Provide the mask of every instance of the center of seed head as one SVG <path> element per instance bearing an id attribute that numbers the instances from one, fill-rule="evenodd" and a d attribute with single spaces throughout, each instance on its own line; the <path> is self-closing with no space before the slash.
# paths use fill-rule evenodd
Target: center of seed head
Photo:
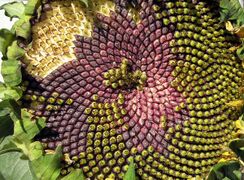
<path id="1" fill-rule="evenodd" d="M 141 71 L 142 70 L 137 70 L 133 71 L 131 67 L 131 65 L 127 59 L 123 59 L 119 67 L 117 68 L 112 68 L 105 72 L 103 76 L 105 80 L 104 81 L 105 86 L 110 87 L 114 88 L 112 89 L 123 88 L 132 88 L 136 87 L 139 90 L 141 90 L 144 86 L 146 82 L 147 78 L 147 77 L 146 73 Z"/>

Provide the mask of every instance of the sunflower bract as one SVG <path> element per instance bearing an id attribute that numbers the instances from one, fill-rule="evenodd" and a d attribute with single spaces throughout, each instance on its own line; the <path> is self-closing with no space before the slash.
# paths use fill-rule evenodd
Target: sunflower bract
<path id="1" fill-rule="evenodd" d="M 47 127 L 38 135 L 37 139 L 46 144 L 46 149 L 55 149 L 58 145 L 62 145 L 63 151 L 67 155 L 63 167 L 62 173 L 67 174 L 74 168 L 81 168 L 85 176 L 94 179 L 104 179 L 109 178 L 122 179 L 128 168 L 130 160 L 134 160 L 137 176 L 143 179 L 183 179 L 204 176 L 213 165 L 217 163 L 234 130 L 234 121 L 238 116 L 238 111 L 226 105 L 228 102 L 239 99 L 240 95 L 238 90 L 241 83 L 241 63 L 234 53 L 228 49 L 239 43 L 237 39 L 226 32 L 224 25 L 219 22 L 218 4 L 214 2 L 194 0 L 188 1 L 137 0 L 133 1 L 119 0 L 111 1 L 107 0 L 95 1 L 91 9 L 85 7 L 78 1 L 58 1 L 54 0 L 43 5 L 43 10 L 40 20 L 35 22 L 32 27 L 33 37 L 32 45 L 26 49 L 24 61 L 26 72 L 27 89 L 23 101 L 24 105 L 36 116 L 47 117 Z"/>

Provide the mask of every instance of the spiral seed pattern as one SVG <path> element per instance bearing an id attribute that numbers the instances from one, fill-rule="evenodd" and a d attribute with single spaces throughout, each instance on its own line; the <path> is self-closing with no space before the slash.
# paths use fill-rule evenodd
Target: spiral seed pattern
<path id="1" fill-rule="evenodd" d="M 241 98 L 238 89 L 241 84 L 241 64 L 237 57 L 229 49 L 238 42 L 234 37 L 226 32 L 223 25 L 218 22 L 218 3 L 201 0 L 176 1 L 158 0 L 115 0 L 114 2 L 105 0 L 101 11 L 101 6 L 95 5 L 99 10 L 95 11 L 96 17 L 86 16 L 94 25 L 90 35 L 86 36 L 83 32 L 87 30 L 85 25 L 82 32 L 70 30 L 73 41 L 73 54 L 75 58 L 63 64 L 58 64 L 52 71 L 36 79 L 26 77 L 27 88 L 23 102 L 34 115 L 47 117 L 47 127 L 37 138 L 47 145 L 47 149 L 54 149 L 59 144 L 63 146 L 63 151 L 68 157 L 64 163 L 62 173 L 66 174 L 75 168 L 82 168 L 85 176 L 94 179 L 104 179 L 109 178 L 122 179 L 128 168 L 130 159 L 134 159 L 137 175 L 143 179 L 184 179 L 203 176 L 218 161 L 235 128 L 234 121 L 238 116 L 238 111 L 226 105 L 228 102 Z M 55 11 L 57 4 L 65 4 L 64 10 L 77 5 L 83 13 L 83 6 L 76 4 L 71 5 L 73 1 L 55 1 L 48 4 L 51 8 L 42 13 L 50 14 Z M 62 11 L 62 16 L 57 18 L 66 19 L 75 15 L 69 11 Z M 40 22 L 47 27 L 52 27 L 49 23 L 57 23 L 48 17 Z M 49 43 L 42 35 L 34 31 L 37 41 Z M 47 69 L 55 67 L 40 62 L 40 66 L 45 65 Z M 33 62 L 27 59 L 28 63 L 34 66 Z M 37 23 L 33 28 L 41 27 Z M 45 50 L 48 55 L 54 53 Z M 63 28 L 68 28 L 67 23 Z M 48 61 L 48 57 L 42 57 Z M 73 22 L 70 18 L 69 23 Z"/>

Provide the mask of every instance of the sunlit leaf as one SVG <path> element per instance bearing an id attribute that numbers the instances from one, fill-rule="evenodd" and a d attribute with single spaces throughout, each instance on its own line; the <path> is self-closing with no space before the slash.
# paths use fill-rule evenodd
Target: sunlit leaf
<path id="1" fill-rule="evenodd" d="M 242 60 L 244 60 L 244 45 L 238 49 L 237 52 L 238 57 Z"/>
<path id="2" fill-rule="evenodd" d="M 49 154 L 41 157 L 31 162 L 33 167 L 33 169 L 39 180 L 44 180 L 48 179 L 53 180 L 58 179 L 56 178 L 60 175 L 61 167 L 61 162 L 60 164 L 62 157 L 62 150 L 61 146 L 58 146 L 56 149 L 55 154 Z"/>
<path id="3" fill-rule="evenodd" d="M 81 169 L 76 169 L 72 171 L 68 174 L 68 175 L 62 178 L 61 180 L 73 180 L 77 179 L 81 180 L 85 180 L 84 174 L 83 173 Z"/>
<path id="4" fill-rule="evenodd" d="M 10 2 L 12 3 L 7 3 L 1 6 L 0 9 L 0 10 L 3 9 L 5 10 L 5 15 L 11 18 L 11 19 L 15 17 L 16 17 L 20 18 L 23 14 L 25 10 L 25 7 L 23 3 L 21 2 Z"/>
<path id="5" fill-rule="evenodd" d="M 29 151 L 28 156 L 30 160 L 34 160 L 39 158 L 43 155 L 44 151 L 43 147 L 41 143 L 42 142 L 36 141 L 31 143 L 30 144 L 28 148 Z"/>
<path id="6" fill-rule="evenodd" d="M 17 87 L 9 87 L 5 85 L 0 83 L 0 99 L 3 100 L 10 99 L 19 100 L 22 96 L 22 92 L 21 88 Z"/>
<path id="7" fill-rule="evenodd" d="M 15 38 L 13 33 L 10 31 L 6 29 L 1 29 L 0 32 L 0 51 L 3 55 L 3 57 L 6 57 L 7 48 L 10 44 L 11 45 Z"/>
<path id="8" fill-rule="evenodd" d="M 0 155 L 0 173 L 4 180 L 32 180 L 36 179 L 30 168 L 29 163 L 30 163 L 29 160 L 25 159 L 27 160 L 20 158 L 22 157 L 22 153 L 18 152 L 7 152 L 5 153 Z"/>
<path id="9" fill-rule="evenodd" d="M 25 53 L 23 49 L 18 46 L 17 41 L 14 41 L 11 46 L 8 47 L 7 56 L 8 59 L 17 59 L 21 58 L 24 54 Z"/>
<path id="10" fill-rule="evenodd" d="M 16 34 L 16 36 L 26 38 L 24 39 L 28 39 L 30 37 L 31 33 L 31 25 L 30 20 L 31 16 L 22 16 L 20 20 L 16 21 L 13 27 L 13 29 Z"/>
<path id="11" fill-rule="evenodd" d="M 223 162 L 219 163 L 212 167 L 212 168 L 207 178 L 207 180 L 221 180 L 226 179 L 235 180 L 239 180 L 241 179 L 240 164 L 236 161 L 226 161 L 228 162 Z"/>
<path id="12" fill-rule="evenodd" d="M 28 0 L 28 1 L 25 8 L 25 13 L 26 15 L 30 15 L 30 16 L 34 14 L 36 10 L 37 8 L 38 10 L 38 8 L 41 4 L 41 0 Z"/>
<path id="13" fill-rule="evenodd" d="M 236 23 L 238 26 L 242 26 L 240 25 L 244 24 L 244 9 L 242 8 L 240 3 L 239 0 L 220 0 L 220 8 L 221 8 L 220 12 L 221 16 L 220 18 L 222 21 L 231 20 L 236 21 Z"/>
<path id="14" fill-rule="evenodd" d="M 124 180 L 136 180 L 135 165 L 133 160 L 133 158 L 130 162 L 128 169 L 123 179 Z"/>
<path id="15" fill-rule="evenodd" d="M 2 62 L 2 67 L 1 71 L 5 84 L 12 87 L 15 86 L 19 85 L 21 83 L 22 79 L 21 69 L 20 62 L 16 60 L 7 60 Z"/>

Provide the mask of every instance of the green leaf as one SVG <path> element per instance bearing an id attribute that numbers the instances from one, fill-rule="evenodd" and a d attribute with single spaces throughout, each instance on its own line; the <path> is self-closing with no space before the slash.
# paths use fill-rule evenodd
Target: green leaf
<path id="1" fill-rule="evenodd" d="M 25 9 L 25 7 L 23 3 L 21 2 L 10 2 L 12 3 L 7 3 L 1 6 L 0 9 L 0 10 L 3 9 L 5 10 L 5 15 L 11 18 L 11 19 L 15 17 L 16 17 L 20 18 L 23 13 L 24 13 Z"/>
<path id="2" fill-rule="evenodd" d="M 242 172 L 238 169 L 239 170 L 234 170 L 233 173 L 238 179 L 242 179 Z"/>
<path id="3" fill-rule="evenodd" d="M 221 180 L 232 180 L 226 177 Z"/>
<path id="4" fill-rule="evenodd" d="M 17 147 L 12 141 L 12 136 L 7 136 L 1 144 L 0 149 L 0 155 L 8 152 L 20 152 L 22 151 L 18 148 Z"/>
<path id="5" fill-rule="evenodd" d="M 13 122 L 10 117 L 11 116 L 3 116 L 5 117 L 0 117 L 0 138 L 2 138 L 6 136 L 14 134 L 13 133 Z"/>
<path id="6" fill-rule="evenodd" d="M 2 174 L 1 173 L 0 171 L 0 180 L 5 180 Z"/>
<path id="7" fill-rule="evenodd" d="M 35 176 L 33 174 L 29 165 L 29 161 L 27 160 L 21 159 L 22 153 L 18 152 L 6 152 L 8 153 L 1 154 L 0 157 L 0 173 L 3 178 L 7 180 L 34 180 L 35 178 Z"/>
<path id="8" fill-rule="evenodd" d="M 26 110 L 22 109 L 21 112 L 21 119 L 18 119 L 18 117 L 14 117 L 12 118 L 17 119 L 14 125 L 14 130 L 13 141 L 16 145 L 19 148 L 23 151 L 25 155 L 31 159 L 31 160 L 37 158 L 36 153 L 40 154 L 40 151 L 38 152 L 32 150 L 43 150 L 38 142 L 34 142 L 34 144 L 32 144 L 32 139 L 39 133 L 41 129 L 45 127 L 45 119 L 43 118 L 39 118 L 35 120 L 32 120 L 32 116 Z"/>
<path id="9" fill-rule="evenodd" d="M 21 112 L 21 119 L 15 122 L 14 131 L 14 136 L 19 139 L 22 140 L 31 140 L 33 139 L 35 135 L 39 133 L 41 129 L 45 127 L 45 119 L 43 118 L 39 118 L 35 120 L 32 120 L 32 118 L 31 114 L 24 109 L 22 109 Z"/>
<path id="10" fill-rule="evenodd" d="M 30 37 L 31 33 L 31 24 L 30 22 L 31 16 L 22 16 L 20 20 L 16 21 L 12 28 L 15 33 L 16 33 L 16 36 L 26 38 L 24 39 L 28 39 Z"/>
<path id="11" fill-rule="evenodd" d="M 30 144 L 28 149 L 29 151 L 28 156 L 31 161 L 39 158 L 43 155 L 44 151 L 43 147 L 41 143 L 42 142 L 36 141 Z"/>
<path id="12" fill-rule="evenodd" d="M 6 99 L 8 100 L 4 100 L 0 102 L 0 117 L 2 117 L 8 115 L 15 114 L 15 117 L 16 115 L 17 117 L 20 112 L 18 106 L 18 105 L 15 101 L 11 99 Z"/>
<path id="13" fill-rule="evenodd" d="M 55 154 L 48 154 L 37 159 L 33 161 L 32 160 L 33 169 L 39 180 L 45 180 L 47 179 L 52 180 L 56 180 L 57 178 L 60 174 L 61 168 L 62 150 L 61 146 L 58 146 L 56 149 Z"/>
<path id="14" fill-rule="evenodd" d="M 241 158 L 242 161 L 244 161 L 244 139 L 236 139 L 232 140 L 229 144 L 229 146 L 232 150 L 233 151 L 235 152 L 237 156 Z"/>
<path id="15" fill-rule="evenodd" d="M 28 0 L 28 1 L 25 8 L 25 14 L 31 16 L 32 16 L 39 7 L 41 4 L 41 0 Z"/>
<path id="16" fill-rule="evenodd" d="M 5 101 L 1 101 L 0 104 L 0 117 L 2 117 L 6 116 L 10 114 L 12 110 L 12 107 L 9 101 L 10 100 L 3 100 Z"/>
<path id="17" fill-rule="evenodd" d="M 2 100 L 13 99 L 17 101 L 18 100 L 22 97 L 22 91 L 20 87 L 9 87 L 5 85 L 0 83 L 0 99 Z"/>
<path id="18" fill-rule="evenodd" d="M 123 179 L 124 180 L 136 180 L 135 166 L 134 163 L 133 158 L 130 162 L 130 163 L 129 167 Z"/>
<path id="19" fill-rule="evenodd" d="M 81 169 L 76 169 L 72 171 L 68 174 L 68 175 L 62 178 L 61 180 L 73 180 L 77 179 L 81 180 L 85 180 L 84 174 L 83 173 Z"/>
<path id="20" fill-rule="evenodd" d="M 212 168 L 207 178 L 207 180 L 223 180 L 224 178 L 227 179 L 235 180 L 239 180 L 241 179 L 240 164 L 236 161 L 226 161 L 228 162 L 223 162 L 219 163 L 212 167 Z"/>
<path id="21" fill-rule="evenodd" d="M 21 67 L 20 62 L 16 60 L 7 60 L 2 62 L 2 67 L 1 71 L 5 84 L 11 87 L 16 86 L 20 84 L 22 80 Z"/>
<path id="22" fill-rule="evenodd" d="M 4 58 L 5 57 L 6 57 L 7 48 L 10 44 L 11 45 L 15 38 L 15 36 L 12 32 L 7 29 L 0 29 L 0 52 L 2 52 Z"/>
<path id="23" fill-rule="evenodd" d="M 237 48 L 237 53 L 238 57 L 242 60 L 244 60 L 244 45 L 243 43 L 242 48 L 241 46 L 238 50 Z"/>
<path id="24" fill-rule="evenodd" d="M 11 46 L 8 47 L 7 56 L 8 59 L 17 59 L 21 58 L 24 54 L 25 53 L 24 49 L 20 48 L 17 43 L 17 41 L 14 41 Z"/>
<path id="25" fill-rule="evenodd" d="M 220 16 L 221 21 L 232 20 L 232 21 L 236 21 L 236 24 L 239 26 L 243 24 L 244 24 L 244 9 L 242 8 L 240 3 L 239 0 L 220 0 L 220 5 L 221 11 L 220 9 L 221 18 Z"/>
<path id="26" fill-rule="evenodd" d="M 5 145 L 9 144 L 10 140 L 11 140 L 12 136 L 5 136 L 7 137 L 0 138 L 0 152 L 4 147 Z"/>

